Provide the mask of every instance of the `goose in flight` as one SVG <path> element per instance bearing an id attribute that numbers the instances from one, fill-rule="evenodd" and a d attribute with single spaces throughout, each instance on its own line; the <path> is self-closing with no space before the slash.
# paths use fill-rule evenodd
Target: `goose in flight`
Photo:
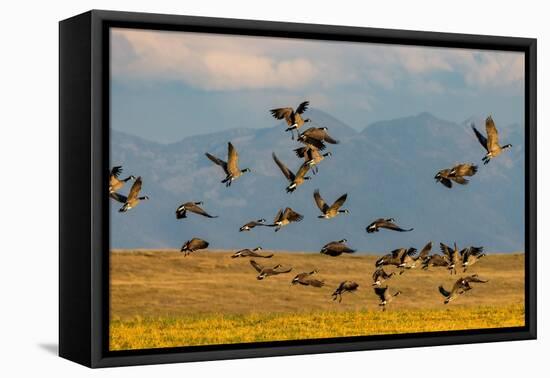
<path id="1" fill-rule="evenodd" d="M 309 105 L 309 101 L 301 102 L 295 111 L 292 107 L 287 107 L 271 109 L 270 111 L 273 117 L 280 120 L 283 119 L 286 121 L 288 127 L 285 131 L 287 132 L 290 131 L 292 140 L 294 140 L 294 129 L 298 134 L 298 129 L 306 123 L 311 122 L 311 120 L 302 118 L 302 114 L 306 111 Z"/>
<path id="2" fill-rule="evenodd" d="M 384 287 L 375 287 L 374 290 L 375 294 L 379 297 L 380 301 L 379 306 L 383 307 L 382 308 L 382 312 L 386 310 L 386 306 L 394 300 L 394 298 L 401 294 L 401 291 L 396 291 L 395 293 L 391 294 L 388 286 Z"/>
<path id="3" fill-rule="evenodd" d="M 399 267 L 402 263 L 404 255 L 409 255 L 413 256 L 417 252 L 416 248 L 410 248 L 399 248 L 394 250 L 378 259 L 375 263 L 375 266 L 378 267 L 386 265 L 393 265 Z"/>
<path id="4" fill-rule="evenodd" d="M 292 269 L 293 268 L 289 268 L 285 270 L 279 270 L 283 267 L 280 263 L 270 268 L 268 267 L 264 267 L 256 262 L 255 260 L 250 260 L 250 263 L 254 269 L 258 272 L 257 278 L 258 280 L 262 280 L 267 277 L 280 274 L 289 273 Z"/>
<path id="5" fill-rule="evenodd" d="M 139 192 L 141 191 L 142 181 L 141 177 L 138 177 L 134 182 L 127 197 L 117 193 L 112 193 L 117 195 L 116 196 L 117 201 L 125 203 L 119 210 L 119 212 L 126 212 L 131 209 L 137 206 L 139 202 L 144 200 L 148 200 L 150 198 L 147 196 L 139 196 Z"/>
<path id="6" fill-rule="evenodd" d="M 334 301 L 338 300 L 339 303 L 343 302 L 342 301 L 342 295 L 347 292 L 350 293 L 356 292 L 359 286 L 356 282 L 350 281 L 342 281 L 332 294 L 333 300 Z"/>
<path id="7" fill-rule="evenodd" d="M 283 211 L 281 208 L 274 219 L 274 223 L 270 226 L 275 228 L 275 232 L 279 231 L 281 228 L 286 226 L 293 222 L 299 222 L 303 219 L 302 215 L 288 207 Z"/>
<path id="8" fill-rule="evenodd" d="M 251 221 L 247 223 L 240 227 L 239 232 L 248 231 L 252 230 L 254 227 L 259 226 L 271 226 L 265 224 L 266 220 L 262 218 L 254 221 Z"/>
<path id="9" fill-rule="evenodd" d="M 491 116 L 488 116 L 485 122 L 487 138 L 476 129 L 474 123 L 471 126 L 479 142 L 487 152 L 482 160 L 485 165 L 488 164 L 491 159 L 496 157 L 502 153 L 506 149 L 512 147 L 512 144 L 508 144 L 500 146 L 498 138 L 498 132 L 496 128 L 495 124 Z"/>
<path id="10" fill-rule="evenodd" d="M 316 271 L 318 270 L 314 270 L 310 272 L 304 272 L 299 274 L 295 276 L 291 282 L 292 286 L 293 285 L 299 284 L 304 286 L 323 287 L 325 284 L 323 280 L 320 280 L 313 278 L 310 277 L 318 272 Z"/>
<path id="11" fill-rule="evenodd" d="M 357 250 L 351 248 L 346 245 L 347 241 L 346 239 L 342 239 L 342 240 L 330 242 L 323 246 L 320 253 L 323 254 L 334 257 L 342 255 L 344 253 L 350 254 L 355 252 Z"/>
<path id="12" fill-rule="evenodd" d="M 226 188 L 230 186 L 232 182 L 247 172 L 251 172 L 250 168 L 240 169 L 238 165 L 238 159 L 239 159 L 237 151 L 234 147 L 231 142 L 228 142 L 228 161 L 226 162 L 214 156 L 207 152 L 205 154 L 212 162 L 221 167 L 226 175 L 225 179 L 221 181 L 221 182 L 226 184 Z"/>
<path id="13" fill-rule="evenodd" d="M 190 240 L 186 241 L 183 245 L 180 250 L 180 252 L 184 253 L 184 257 L 195 251 L 205 249 L 209 246 L 208 242 L 202 239 L 198 238 L 193 238 Z"/>
<path id="14" fill-rule="evenodd" d="M 251 250 L 249 249 L 243 249 L 236 252 L 231 256 L 232 258 L 247 257 L 265 258 L 269 258 L 273 257 L 273 254 L 263 255 L 256 252 L 263 250 L 260 246 L 257 247 Z"/>
<path id="15" fill-rule="evenodd" d="M 332 152 L 321 153 L 315 146 L 311 145 L 307 145 L 296 149 L 294 151 L 299 158 L 303 158 L 305 164 L 309 166 L 313 173 L 314 174 L 318 173 L 318 165 L 324 158 L 332 156 Z"/>
<path id="16" fill-rule="evenodd" d="M 451 291 L 446 290 L 441 284 L 439 287 L 439 292 L 445 297 L 444 304 L 447 304 L 455 299 L 459 296 L 472 289 L 471 282 L 480 283 L 486 283 L 489 281 L 479 278 L 477 274 L 473 275 L 459 278 L 454 284 Z"/>
<path id="17" fill-rule="evenodd" d="M 314 192 L 314 199 L 317 206 L 320 210 L 322 214 L 318 216 L 318 218 L 325 219 L 330 219 L 335 217 L 341 213 L 349 214 L 349 209 L 340 209 L 342 205 L 343 205 L 347 198 L 347 193 L 339 197 L 333 204 L 329 206 L 324 200 L 321 196 L 319 191 L 317 188 Z"/>
<path id="18" fill-rule="evenodd" d="M 466 163 L 455 165 L 455 166 L 449 169 L 444 169 L 439 171 L 434 178 L 438 182 L 439 182 L 448 188 L 452 188 L 453 181 L 458 184 L 465 185 L 469 183 L 468 179 L 464 178 L 464 176 L 471 176 L 475 175 L 478 169 L 477 165 Z"/>
<path id="19" fill-rule="evenodd" d="M 213 216 L 209 214 L 199 206 L 204 204 L 202 203 L 204 202 L 200 201 L 198 202 L 187 202 L 179 206 L 176 210 L 176 218 L 178 219 L 182 219 L 187 217 L 187 212 L 191 212 L 200 215 L 210 218 L 217 218 L 217 216 Z"/>
<path id="20" fill-rule="evenodd" d="M 324 142 L 332 144 L 337 144 L 340 142 L 330 136 L 327 132 L 328 128 L 326 127 L 319 128 L 311 127 L 306 130 L 300 134 L 297 140 L 301 142 L 307 146 L 313 146 L 319 150 L 324 150 L 326 146 L 325 146 Z"/>
<path id="21" fill-rule="evenodd" d="M 471 246 L 464 251 L 462 255 L 462 262 L 463 272 L 466 272 L 468 268 L 475 264 L 479 259 L 485 256 L 483 252 L 483 247 L 475 247 Z"/>
<path id="22" fill-rule="evenodd" d="M 395 224 L 395 219 L 393 218 L 389 218 L 385 219 L 383 218 L 379 218 L 374 221 L 368 226 L 366 228 L 367 233 L 372 233 L 377 232 L 382 228 L 395 231 L 402 232 L 408 232 L 413 230 L 413 228 L 408 229 L 404 229 L 400 227 Z"/>
<path id="23" fill-rule="evenodd" d="M 380 286 L 387 280 L 394 276 L 395 273 L 386 273 L 384 269 L 381 266 L 374 271 L 372 278 L 373 282 L 372 286 Z"/>
<path id="24" fill-rule="evenodd" d="M 109 182 L 109 194 L 115 193 L 123 187 L 127 181 L 132 180 L 130 179 L 135 180 L 135 176 L 131 175 L 123 179 L 119 178 L 119 177 L 122 172 L 123 171 L 122 166 L 116 166 L 111 169 L 110 173 Z"/>
<path id="25" fill-rule="evenodd" d="M 309 180 L 311 178 L 306 175 L 309 170 L 310 166 L 305 163 L 301 165 L 296 174 L 295 174 L 285 165 L 280 161 L 274 153 L 272 153 L 273 159 L 283 174 L 286 178 L 290 184 L 286 188 L 287 193 L 291 193 L 295 191 L 297 187 L 304 183 L 305 180 Z"/>

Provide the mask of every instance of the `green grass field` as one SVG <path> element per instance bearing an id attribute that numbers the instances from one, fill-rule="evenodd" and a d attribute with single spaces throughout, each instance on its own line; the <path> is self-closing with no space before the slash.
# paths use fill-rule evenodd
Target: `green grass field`
<path id="1" fill-rule="evenodd" d="M 380 311 L 377 298 L 371 286 L 371 278 L 376 257 L 356 254 L 334 258 L 318 254 L 294 253 L 278 253 L 271 259 L 257 259 L 261 264 L 272 265 L 279 263 L 293 267 L 292 273 L 268 278 L 262 281 L 255 280 L 256 272 L 245 258 L 231 260 L 229 251 L 203 251 L 187 257 L 173 251 L 112 251 L 111 256 L 111 302 L 110 349 L 116 350 L 316 338 L 505 327 L 524 326 L 524 254 L 493 254 L 484 258 L 466 274 L 475 273 L 491 281 L 486 284 L 479 284 L 472 290 L 446 306 L 436 287 L 442 284 L 449 289 L 460 274 L 452 277 L 445 269 L 411 270 L 400 276 L 395 276 L 387 283 L 392 290 L 400 290 L 403 294 L 395 299 L 385 312 Z M 325 280 L 326 286 L 322 288 L 294 286 L 289 283 L 296 273 L 318 269 L 318 277 Z M 355 280 L 360 286 L 356 293 L 344 295 L 342 303 L 333 302 L 330 294 L 342 280 Z"/>

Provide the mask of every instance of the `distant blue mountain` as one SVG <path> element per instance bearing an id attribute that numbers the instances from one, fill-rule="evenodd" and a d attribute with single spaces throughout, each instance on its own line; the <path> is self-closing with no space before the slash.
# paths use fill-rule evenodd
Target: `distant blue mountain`
<path id="1" fill-rule="evenodd" d="M 307 113 L 316 123 L 329 128 L 329 133 L 342 143 L 326 148 L 334 154 L 320 164 L 318 174 L 291 194 L 285 192 L 286 181 L 272 160 L 272 151 L 294 171 L 301 163 L 292 150 L 300 146 L 284 130 L 283 124 L 264 129 L 234 129 L 211 134 L 188 137 L 176 143 L 163 145 L 112 130 L 111 151 L 112 165 L 123 165 L 125 173 L 143 176 L 143 192 L 151 198 L 126 214 L 117 213 L 118 204 L 112 201 L 112 247 L 117 248 L 179 248 L 184 241 L 196 236 L 208 240 L 213 248 L 228 249 L 261 246 L 265 248 L 299 251 L 317 251 L 328 241 L 346 238 L 351 246 L 362 252 L 378 253 L 406 246 L 422 247 L 429 240 L 466 245 L 482 245 L 489 251 L 510 252 L 524 250 L 524 136 L 522 127 L 515 125 L 500 126 L 502 142 L 513 144 L 513 148 L 485 166 L 480 163 L 484 152 L 471 131 L 470 123 L 474 122 L 484 131 L 483 119 L 471 119 L 459 124 L 439 119 L 428 113 L 375 123 L 358 132 L 330 115 L 311 108 Z M 228 140 L 239 150 L 241 168 L 249 167 L 253 171 L 239 179 L 229 188 L 220 183 L 224 176 L 220 168 L 212 164 L 203 154 L 207 151 L 226 160 Z M 435 172 L 459 162 L 473 162 L 479 165 L 479 171 L 468 186 L 456 186 L 450 190 L 434 181 Z M 279 209 L 288 206 L 305 215 L 303 221 L 289 226 L 276 233 L 270 228 L 259 228 L 247 233 L 239 233 L 238 228 L 249 220 L 265 218 L 270 222 Z M 352 213 L 328 221 L 316 218 L 319 212 L 314 203 L 312 193 L 317 187 L 328 203 L 348 192 L 348 200 L 345 205 Z M 364 227 L 377 217 L 394 217 L 402 227 L 414 227 L 414 232 L 398 233 L 383 230 L 376 234 L 366 234 Z M 185 220 L 175 220 L 175 208 L 183 202 L 204 200 L 204 209 L 220 218 L 208 219 L 192 214 Z"/>

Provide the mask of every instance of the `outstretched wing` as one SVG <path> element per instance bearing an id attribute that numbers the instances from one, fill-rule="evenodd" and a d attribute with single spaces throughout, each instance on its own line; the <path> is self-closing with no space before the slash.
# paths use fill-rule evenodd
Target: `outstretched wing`
<path id="1" fill-rule="evenodd" d="M 298 222 L 302 220 L 303 218 L 303 216 L 290 208 L 286 208 L 284 213 L 282 217 L 292 222 Z"/>
<path id="2" fill-rule="evenodd" d="M 397 259 L 401 259 L 403 256 L 407 251 L 407 249 L 403 248 L 398 248 L 400 249 L 396 249 L 392 251 L 391 252 L 392 258 Z"/>
<path id="3" fill-rule="evenodd" d="M 452 177 L 452 180 L 459 184 L 463 185 L 467 185 L 469 182 L 469 180 L 464 178 L 465 177 L 458 176 L 456 177 Z"/>
<path id="4" fill-rule="evenodd" d="M 274 223 L 278 222 L 282 220 L 283 212 L 282 208 L 281 210 L 280 208 L 274 219 Z"/>
<path id="5" fill-rule="evenodd" d="M 229 173 L 235 174 L 235 173 L 239 172 L 238 161 L 238 155 L 237 151 L 234 147 L 231 142 L 228 142 L 228 160 L 227 165 Z"/>
<path id="6" fill-rule="evenodd" d="M 275 154 L 276 153 L 272 153 L 272 156 L 275 162 L 285 177 L 290 181 L 294 181 L 295 177 L 293 173 L 279 160 Z"/>
<path id="7" fill-rule="evenodd" d="M 484 280 L 478 277 L 478 275 L 471 275 L 473 276 L 468 276 L 463 279 L 464 281 L 469 282 L 486 283 L 488 282 L 488 280 Z"/>
<path id="8" fill-rule="evenodd" d="M 450 262 L 452 259 L 452 251 L 453 251 L 450 247 L 443 243 L 440 243 L 440 249 L 441 251 Z"/>
<path id="9" fill-rule="evenodd" d="M 471 127 L 475 134 L 480 144 L 488 151 L 487 140 L 487 138 L 480 133 L 472 123 Z"/>
<path id="10" fill-rule="evenodd" d="M 203 209 L 199 206 L 195 204 L 190 204 L 186 206 L 186 210 L 197 214 L 202 215 L 209 218 L 215 218 L 218 216 L 213 216 L 209 214 Z"/>
<path id="11" fill-rule="evenodd" d="M 414 230 L 412 229 L 404 229 L 398 226 L 395 223 L 385 220 L 379 225 L 379 227 L 388 229 L 400 232 L 406 232 Z"/>
<path id="12" fill-rule="evenodd" d="M 305 282 L 310 285 L 314 287 L 322 287 L 325 285 L 324 281 L 315 279 L 306 279 Z"/>
<path id="13" fill-rule="evenodd" d="M 301 178 L 299 177 L 303 178 L 306 175 L 310 168 L 310 166 L 304 163 L 300 166 L 300 167 L 296 174 L 296 177 Z"/>
<path id="14" fill-rule="evenodd" d="M 283 107 L 285 108 L 281 108 L 271 109 L 270 111 L 273 117 L 277 119 L 285 119 L 289 125 L 292 121 L 291 122 L 291 118 L 293 111 L 293 109 L 289 107 Z"/>
<path id="15" fill-rule="evenodd" d="M 418 256 L 418 257 L 420 260 L 424 260 L 428 255 L 432 248 L 432 243 L 431 241 L 425 245 Z"/>
<path id="16" fill-rule="evenodd" d="M 116 166 L 112 168 L 110 172 L 110 175 L 116 177 L 117 179 L 122 172 L 122 166 Z"/>
<path id="17" fill-rule="evenodd" d="M 298 106 L 295 112 L 296 113 L 301 114 L 306 111 L 309 105 L 309 101 L 304 101 Z"/>
<path id="18" fill-rule="evenodd" d="M 452 176 L 472 176 L 476 173 L 477 173 L 478 168 L 477 166 L 473 164 L 463 163 L 464 164 L 459 164 L 455 166 L 451 169 L 450 174 Z"/>
<path id="19" fill-rule="evenodd" d="M 227 174 L 227 163 L 224 161 L 214 156 L 209 153 L 205 153 L 206 156 L 213 162 L 217 165 L 221 166 Z"/>
<path id="20" fill-rule="evenodd" d="M 323 137 L 322 139 L 328 143 L 333 144 L 338 144 L 339 142 L 340 141 L 336 140 L 329 135 L 324 129 L 323 132 Z"/>
<path id="21" fill-rule="evenodd" d="M 347 193 L 341 196 L 330 206 L 330 210 L 337 210 L 343 205 L 347 198 Z"/>
<path id="22" fill-rule="evenodd" d="M 255 270 L 259 273 L 263 270 L 263 267 L 255 261 L 254 260 L 250 260 L 250 263 Z"/>
<path id="23" fill-rule="evenodd" d="M 489 116 L 486 120 L 485 124 L 487 135 L 487 147 L 489 151 L 491 151 L 496 148 L 498 148 L 498 132 L 496 128 L 495 124 L 491 116 Z"/>
<path id="24" fill-rule="evenodd" d="M 294 151 L 299 158 L 304 158 L 306 154 L 308 151 L 309 147 L 301 147 L 294 150 Z"/>
<path id="25" fill-rule="evenodd" d="M 137 198 L 141 189 L 142 185 L 142 180 L 140 175 L 134 182 L 128 195 L 128 200 L 133 200 Z"/>
<path id="26" fill-rule="evenodd" d="M 328 211 L 329 207 L 328 206 L 321 196 L 318 189 L 317 188 L 314 192 L 314 199 L 318 207 L 323 213 L 327 211 Z"/>

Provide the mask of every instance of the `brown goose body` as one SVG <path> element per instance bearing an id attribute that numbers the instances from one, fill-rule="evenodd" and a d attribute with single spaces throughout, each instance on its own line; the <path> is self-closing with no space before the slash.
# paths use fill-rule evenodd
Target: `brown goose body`
<path id="1" fill-rule="evenodd" d="M 394 218 L 379 218 L 374 221 L 368 226 L 366 228 L 367 233 L 372 233 L 377 232 L 381 229 L 386 229 L 399 232 L 408 232 L 413 230 L 413 228 L 408 229 L 404 229 L 396 225 Z"/>
<path id="2" fill-rule="evenodd" d="M 347 241 L 346 239 L 342 239 L 342 240 L 330 242 L 323 246 L 320 253 L 330 256 L 335 257 L 339 256 L 345 253 L 348 254 L 354 253 L 356 250 L 351 248 L 346 245 Z"/>
<path id="3" fill-rule="evenodd" d="M 480 259 L 486 255 L 483 252 L 483 247 L 475 247 L 471 246 L 465 250 L 462 256 L 462 262 L 463 272 L 466 272 L 468 268 L 475 264 Z"/>
<path id="4" fill-rule="evenodd" d="M 120 174 L 123 172 L 122 166 L 116 166 L 111 169 L 110 173 L 109 184 L 109 194 L 110 194 L 114 193 L 123 188 L 126 182 L 130 180 L 136 178 L 132 175 L 131 175 L 123 179 L 120 178 Z"/>
<path id="5" fill-rule="evenodd" d="M 403 259 L 405 255 L 414 255 L 417 251 L 416 249 L 411 247 L 412 248 L 400 248 L 396 249 L 385 255 L 379 258 L 375 263 L 375 267 L 380 267 L 386 265 L 393 265 L 399 267 L 403 263 Z"/>
<path id="6" fill-rule="evenodd" d="M 221 167 L 226 175 L 225 179 L 220 182 L 227 184 L 226 187 L 230 187 L 232 182 L 244 174 L 251 171 L 250 168 L 240 169 L 238 163 L 238 159 L 239 159 L 237 150 L 234 147 L 231 142 L 228 142 L 228 158 L 227 162 L 222 160 L 215 156 L 209 153 L 205 154 L 212 162 Z"/>
<path id="7" fill-rule="evenodd" d="M 304 159 L 304 164 L 308 165 L 314 174 L 318 173 L 318 165 L 324 158 L 332 156 L 332 152 L 321 153 L 319 149 L 314 146 L 310 145 L 306 145 L 306 146 L 298 148 L 294 150 L 297 156 Z"/>
<path id="8" fill-rule="evenodd" d="M 314 191 L 314 199 L 317 206 L 320 210 L 322 214 L 318 218 L 326 219 L 330 219 L 335 217 L 341 213 L 349 214 L 349 209 L 340 209 L 342 205 L 343 205 L 347 198 L 347 193 L 339 197 L 333 204 L 329 206 L 324 200 L 321 196 L 318 189 Z"/>
<path id="9" fill-rule="evenodd" d="M 336 144 L 340 142 L 332 137 L 327 132 L 328 128 L 324 127 L 320 128 L 312 127 L 306 130 L 299 135 L 298 141 L 308 146 L 313 146 L 319 150 L 324 150 L 326 147 L 325 143 Z"/>
<path id="10" fill-rule="evenodd" d="M 426 270 L 430 267 L 443 267 L 448 268 L 449 266 L 449 262 L 446 257 L 438 254 L 434 254 L 427 257 L 422 263 L 422 269 Z"/>
<path id="11" fill-rule="evenodd" d="M 498 156 L 506 149 L 507 149 L 513 146 L 511 144 L 507 144 L 503 146 L 500 145 L 499 142 L 498 132 L 495 124 L 491 116 L 488 116 L 485 122 L 485 125 L 487 137 L 486 137 L 477 130 L 473 124 L 471 126 L 473 131 L 479 142 L 482 146 L 487 152 L 482 160 L 485 165 L 489 163 L 490 160 Z"/>
<path id="12" fill-rule="evenodd" d="M 294 139 L 294 130 L 298 130 L 300 128 L 306 123 L 310 122 L 310 119 L 305 119 L 301 116 L 307 109 L 309 105 L 309 101 L 301 102 L 295 111 L 292 107 L 287 107 L 271 109 L 270 111 L 273 117 L 280 120 L 284 119 L 288 127 L 285 131 L 291 131 L 291 138 Z"/>
<path id="13" fill-rule="evenodd" d="M 293 270 L 292 269 L 291 267 L 285 270 L 281 270 L 282 266 L 281 264 L 278 264 L 272 267 L 265 267 L 259 264 L 255 261 L 250 259 L 250 263 L 254 269 L 258 272 L 257 278 L 258 280 L 262 280 L 267 277 L 282 274 L 288 273 Z"/>
<path id="14" fill-rule="evenodd" d="M 184 256 L 186 256 L 193 252 L 200 250 L 205 249 L 209 246 L 208 242 L 202 239 L 198 238 L 193 238 L 190 240 L 186 241 L 183 245 L 180 250 L 180 252 L 184 253 Z"/>
<path id="15" fill-rule="evenodd" d="M 356 282 L 352 281 L 342 281 L 332 294 L 332 298 L 335 302 L 337 299 L 340 304 L 342 301 L 342 295 L 347 292 L 347 293 L 351 293 L 356 292 L 359 286 Z"/>
<path id="16" fill-rule="evenodd" d="M 440 243 L 440 247 L 441 251 L 446 258 L 448 262 L 448 268 L 452 274 L 457 274 L 457 266 L 460 266 L 462 263 L 462 255 L 465 251 L 459 251 L 455 242 L 454 245 L 454 249 L 448 246 L 443 243 Z"/>
<path id="17" fill-rule="evenodd" d="M 407 270 L 413 269 L 417 267 L 417 266 L 421 266 L 424 261 L 428 258 L 428 255 L 432 248 L 432 242 L 428 242 L 423 248 L 420 253 L 416 257 L 415 254 L 416 250 L 414 248 L 408 253 L 403 254 L 399 267 L 401 270 L 399 274 L 403 274 Z"/>
<path id="18" fill-rule="evenodd" d="M 386 273 L 384 269 L 382 267 L 378 267 L 374 272 L 372 276 L 373 282 L 372 286 L 380 286 L 386 281 L 393 277 L 395 273 Z"/>

